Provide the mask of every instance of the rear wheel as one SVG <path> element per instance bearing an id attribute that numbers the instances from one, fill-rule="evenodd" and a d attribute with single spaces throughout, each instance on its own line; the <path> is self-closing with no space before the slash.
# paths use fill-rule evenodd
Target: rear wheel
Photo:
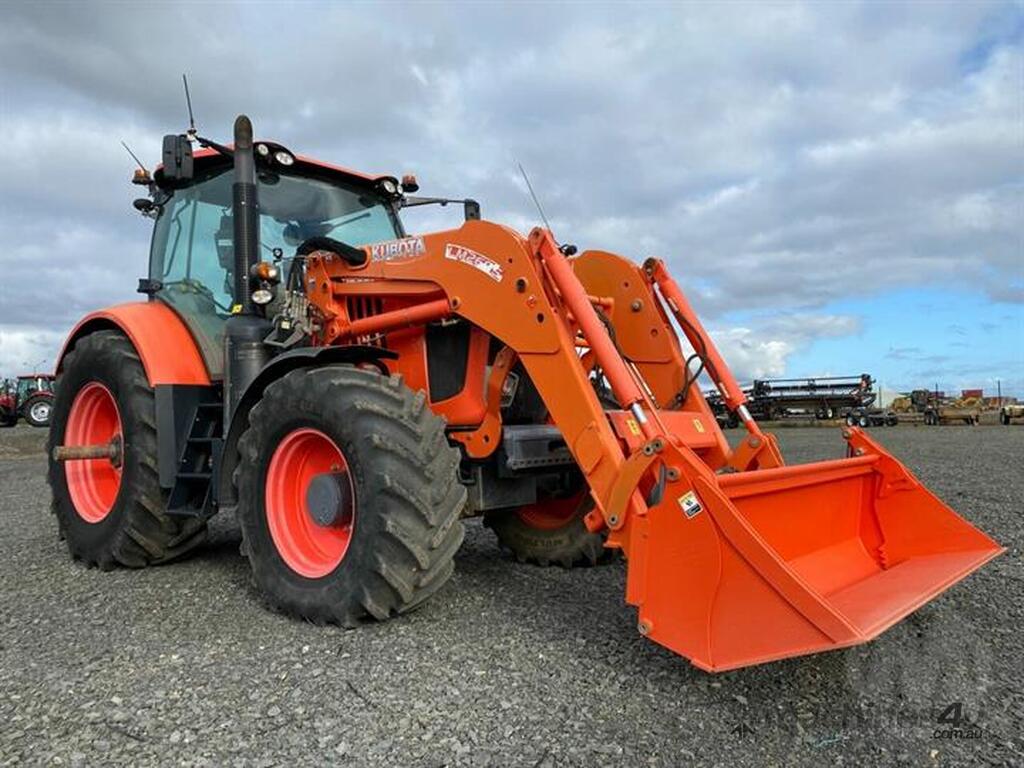
<path id="1" fill-rule="evenodd" d="M 72 556 L 107 570 L 117 564 L 138 567 L 168 561 L 192 549 L 206 538 L 204 521 L 176 518 L 165 513 L 165 495 L 158 482 L 154 395 L 133 344 L 116 331 L 98 331 L 79 340 L 64 359 L 53 410 L 49 441 L 49 482 L 53 496 L 53 509 Z M 120 463 L 105 459 L 58 462 L 51 457 L 55 447 L 105 444 L 117 439 L 122 446 Z"/>
<path id="2" fill-rule="evenodd" d="M 49 425 L 52 411 L 52 398 L 45 396 L 37 396 L 29 399 L 26 403 L 23 409 L 24 417 L 27 423 L 34 427 L 46 427 Z"/>
<path id="3" fill-rule="evenodd" d="M 559 565 L 565 568 L 582 565 L 593 565 L 607 558 L 610 552 L 603 547 L 604 537 L 587 529 L 583 518 L 594 507 L 588 493 L 582 492 L 565 498 L 547 499 L 512 510 L 502 510 L 485 513 L 484 523 L 494 531 L 501 545 L 510 550 L 518 560 L 543 566 Z"/>
<path id="4" fill-rule="evenodd" d="M 464 536 L 460 516 L 467 494 L 458 479 L 459 452 L 448 445 L 443 421 L 428 409 L 423 393 L 414 393 L 397 378 L 344 365 L 294 371 L 271 384 L 249 414 L 250 426 L 238 442 L 241 459 L 236 478 L 239 494 L 239 514 L 247 553 L 256 585 L 275 609 L 318 623 L 331 622 L 351 627 L 367 616 L 382 620 L 417 607 L 444 585 L 454 570 L 453 558 Z"/>

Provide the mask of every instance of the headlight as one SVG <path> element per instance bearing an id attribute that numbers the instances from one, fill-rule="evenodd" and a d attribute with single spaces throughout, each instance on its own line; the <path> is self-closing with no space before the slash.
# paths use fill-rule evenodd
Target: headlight
<path id="1" fill-rule="evenodd" d="M 284 166 L 292 166 L 295 161 L 294 157 L 289 153 L 279 149 L 274 155 L 275 160 L 280 164 Z"/>
<path id="2" fill-rule="evenodd" d="M 265 305 L 270 303 L 273 299 L 273 292 L 267 289 L 258 289 L 253 292 L 251 297 L 253 302 L 258 305 Z"/>
<path id="3" fill-rule="evenodd" d="M 257 144 L 256 149 L 257 153 L 262 156 L 265 157 L 269 155 L 269 147 L 265 144 L 259 143 L 261 144 Z"/>
<path id="4" fill-rule="evenodd" d="M 398 191 L 398 185 L 393 179 L 385 178 L 380 183 L 381 188 L 387 195 L 397 195 Z"/>

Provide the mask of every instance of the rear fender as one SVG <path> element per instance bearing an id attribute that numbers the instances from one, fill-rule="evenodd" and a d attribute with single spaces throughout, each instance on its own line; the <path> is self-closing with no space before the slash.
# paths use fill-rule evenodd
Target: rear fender
<path id="1" fill-rule="evenodd" d="M 99 330 L 119 330 L 129 338 L 139 355 L 150 385 L 186 385 L 211 386 L 211 380 L 196 343 L 184 323 L 174 311 L 159 301 L 150 301 L 121 304 L 91 313 L 81 320 L 71 332 L 58 358 L 56 372 L 60 373 L 65 356 L 82 337 Z"/>

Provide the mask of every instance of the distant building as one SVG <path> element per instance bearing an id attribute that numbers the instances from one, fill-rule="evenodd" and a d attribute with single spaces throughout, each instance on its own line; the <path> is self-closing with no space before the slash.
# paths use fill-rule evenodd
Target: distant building
<path id="1" fill-rule="evenodd" d="M 963 389 L 961 393 L 961 398 L 983 398 L 984 394 L 982 389 Z"/>

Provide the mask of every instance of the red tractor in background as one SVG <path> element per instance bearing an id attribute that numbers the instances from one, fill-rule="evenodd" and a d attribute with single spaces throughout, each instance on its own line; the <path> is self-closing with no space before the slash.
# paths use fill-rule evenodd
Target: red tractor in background
<path id="1" fill-rule="evenodd" d="M 24 418 L 26 422 L 35 427 L 48 427 L 53 406 L 55 377 L 50 374 L 34 373 L 19 376 L 15 379 L 4 380 L 0 392 L 0 427 L 10 427 L 15 425 L 19 418 Z"/>

